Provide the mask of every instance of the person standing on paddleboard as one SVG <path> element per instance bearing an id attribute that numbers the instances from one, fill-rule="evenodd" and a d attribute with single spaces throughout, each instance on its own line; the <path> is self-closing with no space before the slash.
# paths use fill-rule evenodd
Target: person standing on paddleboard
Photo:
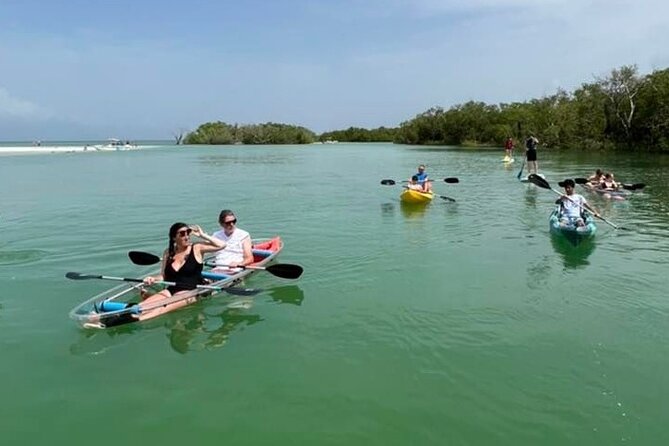
<path id="1" fill-rule="evenodd" d="M 506 141 L 504 146 L 506 159 L 511 159 L 512 157 L 514 146 L 513 139 L 509 136 Z"/>
<path id="2" fill-rule="evenodd" d="M 527 139 L 525 144 L 526 148 L 526 157 L 529 173 L 532 174 L 532 173 L 536 174 L 538 173 L 537 154 L 537 148 L 539 141 L 537 138 L 532 135 L 530 135 Z"/>

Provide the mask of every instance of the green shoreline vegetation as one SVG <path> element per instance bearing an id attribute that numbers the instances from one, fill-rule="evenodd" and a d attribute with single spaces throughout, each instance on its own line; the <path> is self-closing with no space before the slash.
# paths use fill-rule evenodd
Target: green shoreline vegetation
<path id="1" fill-rule="evenodd" d="M 610 74 L 585 84 L 571 93 L 559 88 L 555 94 L 524 102 L 504 103 L 493 105 L 473 101 L 452 106 L 448 111 L 440 107 L 434 107 L 401 124 L 396 128 L 382 127 L 370 130 L 356 127 L 328 132 L 318 135 L 304 127 L 273 123 L 240 126 L 217 122 L 204 124 L 184 138 L 184 144 L 306 144 L 318 141 L 363 142 L 391 142 L 416 145 L 500 146 L 508 136 L 521 141 L 530 134 L 537 136 L 545 148 L 596 150 L 636 150 L 652 152 L 669 152 L 669 69 L 656 70 L 647 75 L 640 75 L 636 66 L 632 65 L 612 70 Z"/>

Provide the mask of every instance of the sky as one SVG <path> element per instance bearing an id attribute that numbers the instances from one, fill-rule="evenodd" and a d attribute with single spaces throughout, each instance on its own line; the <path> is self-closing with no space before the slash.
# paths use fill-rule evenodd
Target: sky
<path id="1" fill-rule="evenodd" d="M 0 0 L 0 141 L 32 140 L 135 139 L 167 139 L 211 121 L 245 124 L 277 122 L 304 126 L 318 133 L 351 127 L 393 127 L 435 106 L 447 108 L 471 100 L 495 103 L 523 101 L 555 93 L 560 88 L 571 91 L 624 65 L 636 64 L 641 75 L 669 67 L 669 1 L 663 0 L 230 0 Z"/>

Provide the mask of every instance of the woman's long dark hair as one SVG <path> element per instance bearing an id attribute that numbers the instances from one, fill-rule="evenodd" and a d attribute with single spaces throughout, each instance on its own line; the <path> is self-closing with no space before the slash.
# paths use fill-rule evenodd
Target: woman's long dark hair
<path id="1" fill-rule="evenodd" d="M 177 222 L 172 225 L 169 230 L 168 254 L 169 261 L 171 261 L 175 254 L 175 241 L 177 233 L 181 228 L 188 228 L 188 224 L 181 222 Z"/>

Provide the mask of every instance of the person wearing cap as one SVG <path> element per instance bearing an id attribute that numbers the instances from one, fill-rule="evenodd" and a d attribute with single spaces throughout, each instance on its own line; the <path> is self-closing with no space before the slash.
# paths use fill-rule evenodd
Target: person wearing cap
<path id="1" fill-rule="evenodd" d="M 574 225 L 579 226 L 585 226 L 585 222 L 582 213 L 584 209 L 590 212 L 597 217 L 600 216 L 598 212 L 588 204 L 586 200 L 582 195 L 574 193 L 575 183 L 571 178 L 558 183 L 560 187 L 564 187 L 565 193 L 557 202 L 560 206 L 560 226 L 570 226 Z"/>
<path id="2" fill-rule="evenodd" d="M 417 181 L 422 187 L 422 192 L 428 193 L 432 191 L 431 181 L 428 177 L 428 175 L 426 172 L 426 166 L 422 164 L 418 166 L 418 172 L 411 177 L 409 182 L 411 185 L 411 181 L 413 178 L 413 176 L 417 177 Z"/>

